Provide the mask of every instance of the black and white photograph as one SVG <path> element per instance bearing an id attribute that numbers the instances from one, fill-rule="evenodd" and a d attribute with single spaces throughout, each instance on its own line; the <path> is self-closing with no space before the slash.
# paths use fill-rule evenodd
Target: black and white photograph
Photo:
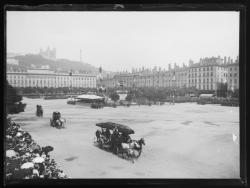
<path id="1" fill-rule="evenodd" d="M 48 11 L 12 11 L 6 11 L 6 97 L 5 101 L 6 113 L 5 146 L 5 177 L 7 181 L 23 179 L 149 179 L 157 178 L 168 179 L 240 179 L 240 80 L 240 50 L 240 11 Z"/>

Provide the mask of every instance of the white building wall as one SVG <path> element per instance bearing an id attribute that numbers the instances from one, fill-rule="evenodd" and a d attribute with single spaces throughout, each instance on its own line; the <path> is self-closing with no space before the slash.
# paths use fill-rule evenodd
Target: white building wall
<path id="1" fill-rule="evenodd" d="M 96 86 L 96 76 L 94 75 L 81 74 L 69 76 L 70 75 L 51 73 L 53 74 L 43 74 L 39 73 L 39 74 L 24 72 L 26 73 L 14 72 L 7 72 L 7 79 L 10 85 L 14 86 L 15 87 L 42 87 L 40 88 L 47 87 L 52 87 L 56 88 L 61 87 L 70 87 L 85 88 L 89 87 L 90 88 L 95 88 Z"/>

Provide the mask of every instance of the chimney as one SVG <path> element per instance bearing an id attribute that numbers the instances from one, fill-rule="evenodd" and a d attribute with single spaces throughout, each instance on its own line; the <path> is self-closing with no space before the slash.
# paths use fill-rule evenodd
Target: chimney
<path id="1" fill-rule="evenodd" d="M 230 57 L 228 57 L 228 62 L 226 63 L 230 63 L 231 61 L 230 62 Z"/>

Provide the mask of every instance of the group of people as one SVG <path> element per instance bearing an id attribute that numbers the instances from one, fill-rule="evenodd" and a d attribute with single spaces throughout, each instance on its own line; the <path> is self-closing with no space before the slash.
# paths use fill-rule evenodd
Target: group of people
<path id="1" fill-rule="evenodd" d="M 122 133 L 119 132 L 117 127 L 116 127 L 112 130 L 111 130 L 107 128 L 101 128 L 101 131 L 96 131 L 99 132 L 99 136 L 97 133 L 97 141 L 100 141 L 98 140 L 103 139 L 104 144 L 110 144 L 111 146 L 111 150 L 115 153 L 117 154 L 119 148 L 121 143 L 130 143 L 132 141 L 130 136 L 128 134 Z"/>

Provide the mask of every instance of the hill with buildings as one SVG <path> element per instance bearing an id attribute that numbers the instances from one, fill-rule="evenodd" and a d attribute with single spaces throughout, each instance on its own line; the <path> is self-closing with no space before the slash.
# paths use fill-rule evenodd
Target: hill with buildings
<path id="1" fill-rule="evenodd" d="M 12 59 L 18 60 L 18 64 L 8 64 L 7 68 L 16 71 L 26 71 L 27 69 L 36 68 L 44 68 L 56 71 L 57 72 L 68 72 L 72 69 L 72 72 L 85 73 L 98 73 L 98 68 L 95 67 L 87 63 L 82 62 L 78 61 L 73 61 L 65 59 L 58 59 L 54 60 L 46 58 L 40 55 L 30 54 L 26 54 L 28 55 L 21 55 L 12 57 Z"/>

